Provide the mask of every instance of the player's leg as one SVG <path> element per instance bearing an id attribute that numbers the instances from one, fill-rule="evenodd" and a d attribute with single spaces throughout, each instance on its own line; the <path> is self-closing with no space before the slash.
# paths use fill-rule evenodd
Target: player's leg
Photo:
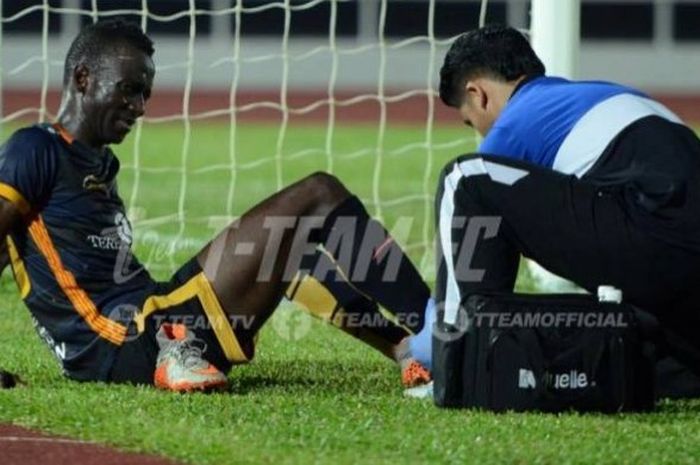
<path id="1" fill-rule="evenodd" d="M 335 177 L 318 172 L 294 184 L 258 204 L 222 232 L 198 254 L 198 260 L 225 312 L 235 317 L 253 317 L 246 320 L 252 324 L 236 330 L 248 338 L 252 337 L 269 317 L 290 285 L 299 277 L 297 273 L 305 254 L 316 254 L 316 245 L 322 245 L 349 283 L 359 294 L 383 307 L 398 317 L 414 330 L 422 326 L 423 311 L 429 295 L 429 290 L 407 257 L 379 223 L 370 218 L 362 204 Z"/>
<path id="2" fill-rule="evenodd" d="M 139 336 L 125 344 L 121 349 L 110 378 L 113 382 L 153 383 L 153 372 L 163 374 L 160 385 L 169 389 L 201 389 L 220 382 L 220 376 L 203 365 L 209 363 L 225 373 L 233 363 L 244 363 L 253 356 L 255 334 L 272 312 L 287 288 L 290 294 L 314 295 L 315 302 L 307 302 L 316 314 L 328 309 L 328 301 L 333 300 L 331 310 L 362 314 L 378 312 L 378 304 L 403 317 L 404 321 L 417 327 L 422 324 L 423 310 L 429 294 L 427 287 L 400 248 L 390 241 L 381 225 L 370 219 L 363 207 L 334 177 L 317 173 L 293 185 L 259 204 L 220 234 L 199 254 L 186 264 L 166 283 L 158 283 L 129 305 L 139 309 L 134 319 Z M 319 279 L 322 286 L 302 287 L 299 264 L 307 251 L 313 260 L 318 251 L 316 244 L 326 244 L 324 256 L 334 257 L 330 251 L 350 250 L 351 261 L 334 258 L 327 270 L 336 270 L 323 277 L 317 268 L 308 273 Z M 389 356 L 395 355 L 395 341 L 407 334 L 406 329 L 396 326 L 384 330 L 364 327 L 350 328 L 338 325 Z M 184 326 L 180 331 L 167 331 L 159 338 L 160 331 L 172 324 Z M 319 294 L 332 296 L 319 306 Z M 345 279 L 337 282 L 330 278 L 341 273 Z"/>
<path id="3" fill-rule="evenodd" d="M 406 339 L 411 333 L 406 327 L 384 312 L 377 303 L 361 293 L 347 280 L 344 273 L 326 250 L 320 247 L 314 253 L 303 257 L 301 266 L 285 292 L 285 297 L 312 315 L 338 328 L 371 346 L 389 358 L 396 359 L 400 356 L 397 351 L 402 340 Z"/>

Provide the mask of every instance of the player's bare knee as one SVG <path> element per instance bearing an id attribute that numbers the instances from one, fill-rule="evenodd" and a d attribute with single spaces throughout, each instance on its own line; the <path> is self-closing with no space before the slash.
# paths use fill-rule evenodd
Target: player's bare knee
<path id="1" fill-rule="evenodd" d="M 305 180 L 307 186 L 313 194 L 319 206 L 333 206 L 339 203 L 351 194 L 338 178 L 328 173 L 319 171 L 308 176 Z"/>

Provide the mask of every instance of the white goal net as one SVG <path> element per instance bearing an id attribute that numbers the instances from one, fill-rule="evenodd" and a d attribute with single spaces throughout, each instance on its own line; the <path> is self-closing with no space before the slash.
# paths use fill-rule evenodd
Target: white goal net
<path id="1" fill-rule="evenodd" d="M 525 30 L 529 24 L 529 2 L 522 0 L 51 0 L 3 0 L 1 28 L 0 85 L 2 89 L 1 140 L 5 140 L 15 128 L 32 121 L 51 121 L 57 113 L 65 54 L 73 37 L 84 24 L 116 16 L 138 22 L 155 41 L 156 82 L 146 115 L 126 141 L 115 150 L 122 162 L 120 189 L 135 228 L 138 254 L 150 269 L 169 272 L 199 248 L 221 227 L 261 199 L 314 169 L 335 172 L 400 239 L 426 276 L 433 275 L 433 196 L 439 170 L 446 161 L 475 147 L 476 138 L 437 100 L 438 73 L 445 51 L 460 32 L 490 22 L 508 23 Z"/>

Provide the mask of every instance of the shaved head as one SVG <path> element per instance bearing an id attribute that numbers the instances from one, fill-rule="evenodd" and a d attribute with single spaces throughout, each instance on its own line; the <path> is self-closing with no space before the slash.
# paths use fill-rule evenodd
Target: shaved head
<path id="1" fill-rule="evenodd" d="M 93 69 L 99 68 L 104 59 L 118 54 L 126 48 L 132 47 L 152 58 L 154 51 L 153 42 L 147 37 L 137 24 L 118 19 L 110 19 L 90 25 L 82 29 L 71 45 L 66 57 L 64 69 L 64 87 L 69 83 L 77 66 L 85 65 Z"/>

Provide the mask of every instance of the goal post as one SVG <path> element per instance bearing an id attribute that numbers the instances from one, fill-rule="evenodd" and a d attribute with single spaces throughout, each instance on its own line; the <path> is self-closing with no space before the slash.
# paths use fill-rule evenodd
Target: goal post
<path id="1" fill-rule="evenodd" d="M 578 75 L 580 40 L 580 0 L 532 0 L 530 35 L 533 48 L 546 66 L 548 74 L 572 79 Z"/>

